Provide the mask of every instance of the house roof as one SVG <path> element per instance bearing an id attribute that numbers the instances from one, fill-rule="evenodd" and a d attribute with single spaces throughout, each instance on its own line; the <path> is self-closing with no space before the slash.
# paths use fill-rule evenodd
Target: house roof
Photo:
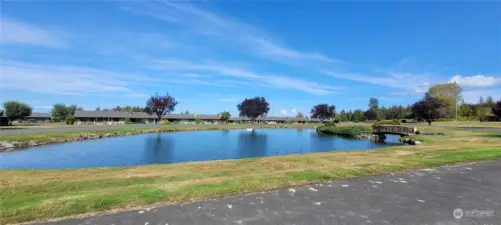
<path id="1" fill-rule="evenodd" d="M 75 111 L 75 117 L 78 118 L 124 118 L 147 119 L 156 119 L 157 117 L 155 114 L 151 115 L 147 113 L 143 112 L 135 112 L 127 113 L 129 112 L 109 111 L 89 111 L 85 110 L 83 111 Z M 220 116 L 216 115 L 200 114 L 196 115 L 186 114 L 167 114 L 162 117 L 166 119 L 191 120 L 197 119 L 208 120 L 219 120 Z M 289 120 L 297 122 L 302 121 L 302 122 L 309 121 L 321 121 L 320 119 L 308 118 L 284 117 L 259 117 L 255 120 L 278 121 L 284 121 Z M 252 119 L 246 117 L 232 117 L 228 120 L 233 121 L 248 121 Z"/>
<path id="2" fill-rule="evenodd" d="M 34 112 L 29 116 L 26 118 L 51 118 L 51 115 L 48 113 L 40 113 Z M 0 111 L 0 117 L 7 117 L 6 112 L 7 111 L 1 110 Z"/>

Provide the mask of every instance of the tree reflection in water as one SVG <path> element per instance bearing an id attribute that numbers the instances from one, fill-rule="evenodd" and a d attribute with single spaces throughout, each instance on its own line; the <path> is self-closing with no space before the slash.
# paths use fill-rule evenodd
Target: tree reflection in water
<path id="1" fill-rule="evenodd" d="M 244 131 L 239 134 L 238 143 L 238 158 L 244 158 L 261 157 L 267 155 L 267 138 L 268 138 L 266 133 L 261 133 L 256 131 L 248 132 Z"/>
<path id="2" fill-rule="evenodd" d="M 146 141 L 144 153 L 145 158 L 145 162 L 149 164 L 162 164 L 173 163 L 175 162 L 173 154 L 174 148 L 174 142 L 168 134 L 158 134 L 155 136 L 147 137 Z"/>

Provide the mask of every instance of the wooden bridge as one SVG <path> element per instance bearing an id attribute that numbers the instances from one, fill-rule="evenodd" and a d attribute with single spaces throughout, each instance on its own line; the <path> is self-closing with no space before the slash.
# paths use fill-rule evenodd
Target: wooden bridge
<path id="1" fill-rule="evenodd" d="M 391 125 L 389 126 L 381 125 L 379 126 L 374 126 L 373 129 L 373 134 L 378 136 L 378 140 L 385 140 L 387 134 L 393 135 L 406 136 L 412 135 L 416 133 L 416 128 L 410 127 L 399 126 Z"/>

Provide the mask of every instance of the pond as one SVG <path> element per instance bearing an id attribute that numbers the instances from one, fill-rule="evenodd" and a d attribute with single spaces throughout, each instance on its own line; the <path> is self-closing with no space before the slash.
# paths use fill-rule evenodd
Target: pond
<path id="1" fill-rule="evenodd" d="M 184 162 L 235 159 L 281 155 L 344 150 L 351 150 L 370 149 L 386 147 L 392 144 L 376 143 L 369 140 L 357 140 L 328 136 L 319 136 L 314 129 L 257 129 L 252 132 L 245 130 L 230 130 L 159 133 L 117 137 L 94 140 L 65 143 L 31 148 L 19 151 L 0 153 L 0 169 L 54 169 L 100 167 L 113 167 L 152 164 L 167 164 Z M 386 141 L 396 141 L 397 137 L 389 137 Z"/>

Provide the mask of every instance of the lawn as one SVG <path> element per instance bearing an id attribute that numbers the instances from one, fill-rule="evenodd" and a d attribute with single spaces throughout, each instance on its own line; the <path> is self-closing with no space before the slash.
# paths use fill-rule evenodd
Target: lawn
<path id="1" fill-rule="evenodd" d="M 304 184 L 325 180 L 340 179 L 399 171 L 414 168 L 421 168 L 485 160 L 501 159 L 501 136 L 492 134 L 459 130 L 451 128 L 418 125 L 418 129 L 442 133 L 446 135 L 424 135 L 418 137 L 424 142 L 424 146 L 402 146 L 376 150 L 317 153 L 236 160 L 183 163 L 167 165 L 153 165 L 133 167 L 56 170 L 1 170 L 1 198 L 0 215 L 3 223 L 14 223 L 117 209 L 125 209 L 191 201 Z"/>

